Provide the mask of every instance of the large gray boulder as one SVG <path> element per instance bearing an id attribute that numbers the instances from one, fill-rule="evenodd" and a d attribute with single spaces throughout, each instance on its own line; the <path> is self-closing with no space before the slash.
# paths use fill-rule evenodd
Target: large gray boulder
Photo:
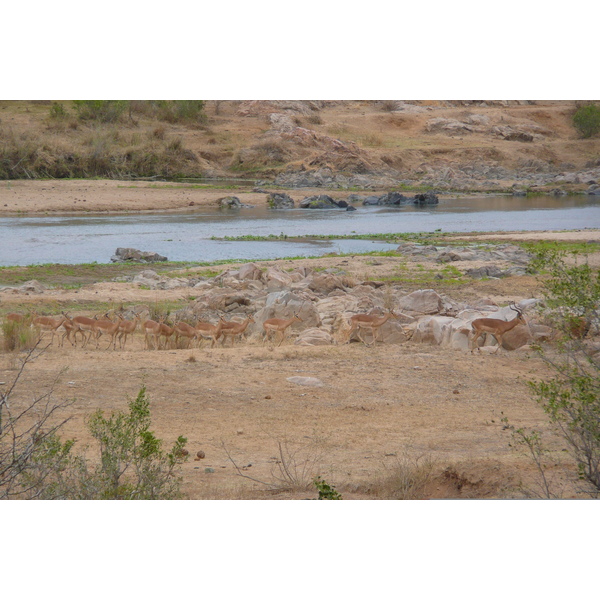
<path id="1" fill-rule="evenodd" d="M 146 252 L 131 248 L 117 248 L 116 252 L 111 258 L 111 262 L 127 262 L 148 263 L 164 261 L 169 259 L 154 252 Z"/>
<path id="2" fill-rule="evenodd" d="M 270 208 L 277 209 L 290 209 L 294 208 L 294 201 L 288 194 L 284 193 L 270 193 L 267 198 L 267 202 Z"/>
<path id="3" fill-rule="evenodd" d="M 339 208 L 338 203 L 331 197 L 327 195 L 324 194 L 320 195 L 306 197 L 299 203 L 299 208 L 320 209 Z M 343 207 L 347 206 L 347 204 Z"/>
<path id="4" fill-rule="evenodd" d="M 425 290 L 418 290 L 404 297 L 399 300 L 399 306 L 401 310 L 406 311 L 423 314 L 433 314 L 438 313 L 442 310 L 444 305 L 441 297 L 432 289 Z"/>
<path id="5" fill-rule="evenodd" d="M 251 205 L 242 203 L 238 197 L 234 196 L 228 196 L 219 199 L 218 201 L 220 209 L 233 209 L 248 208 L 252 208 L 255 206 Z"/>

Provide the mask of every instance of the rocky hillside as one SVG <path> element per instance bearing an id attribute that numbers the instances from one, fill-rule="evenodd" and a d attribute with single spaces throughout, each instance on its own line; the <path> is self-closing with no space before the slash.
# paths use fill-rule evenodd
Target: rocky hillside
<path id="1" fill-rule="evenodd" d="M 439 190 L 545 190 L 584 191 L 600 179 L 600 138 L 581 139 L 571 121 L 578 103 L 570 101 L 387 101 L 206 101 L 203 118 L 190 121 L 164 120 L 144 109 L 144 102 L 131 102 L 132 109 L 122 115 L 118 122 L 101 124 L 79 119 L 70 101 L 61 101 L 58 113 L 53 102 L 0 102 L 0 176 L 6 179 L 51 177 L 230 177 L 251 179 L 286 187 L 373 188 L 433 188 Z"/>

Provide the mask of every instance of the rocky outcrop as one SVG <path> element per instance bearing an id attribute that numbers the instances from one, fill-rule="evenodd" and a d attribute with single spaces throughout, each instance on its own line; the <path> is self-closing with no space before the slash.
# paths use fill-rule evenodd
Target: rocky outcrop
<path id="1" fill-rule="evenodd" d="M 158 253 L 141 251 L 133 248 L 117 248 L 116 252 L 111 258 L 111 262 L 125 262 L 148 263 L 164 261 L 168 261 L 168 258 L 160 255 Z"/>
<path id="2" fill-rule="evenodd" d="M 349 204 L 345 201 L 336 201 L 331 196 L 325 195 L 319 195 L 313 196 L 306 197 L 300 202 L 299 207 L 302 208 L 317 209 L 340 208 L 348 208 Z"/>
<path id="3" fill-rule="evenodd" d="M 218 203 L 220 208 L 225 210 L 232 209 L 249 208 L 253 208 L 254 205 L 245 204 L 241 202 L 239 198 L 235 196 L 229 196 L 218 199 Z"/>
<path id="4" fill-rule="evenodd" d="M 289 209 L 294 208 L 294 201 L 288 194 L 282 193 L 270 193 L 267 199 L 267 203 L 270 208 L 277 209 Z"/>
<path id="5" fill-rule="evenodd" d="M 434 192 L 427 192 L 423 194 L 418 194 L 413 197 L 408 197 L 398 192 L 390 192 L 379 196 L 368 196 L 363 201 L 363 205 L 398 206 L 404 206 L 409 204 L 414 205 L 431 205 L 439 203 L 439 198 Z"/>

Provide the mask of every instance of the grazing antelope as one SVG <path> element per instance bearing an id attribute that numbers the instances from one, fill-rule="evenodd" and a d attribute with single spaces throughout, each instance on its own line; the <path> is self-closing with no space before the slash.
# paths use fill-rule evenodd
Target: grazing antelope
<path id="1" fill-rule="evenodd" d="M 362 342 L 366 345 L 374 345 L 377 340 L 380 327 L 391 318 L 398 319 L 399 317 L 391 310 L 382 316 L 361 314 L 353 315 L 350 319 L 351 328 L 348 334 L 348 339 L 346 343 L 349 343 L 354 332 L 357 331 L 357 335 Z M 360 334 L 361 329 L 369 329 L 374 340 L 369 344 L 366 343 Z"/>
<path id="2" fill-rule="evenodd" d="M 119 324 L 118 339 L 119 339 L 120 349 L 123 349 L 127 339 L 128 334 L 132 336 L 137 326 L 141 322 L 141 318 L 137 313 L 132 321 L 128 320 L 121 320 Z M 118 316 L 122 318 L 122 314 Z"/>
<path id="3" fill-rule="evenodd" d="M 281 339 L 278 345 L 279 347 L 285 338 L 287 328 L 295 322 L 302 322 L 302 320 L 297 313 L 294 313 L 293 317 L 289 319 L 274 318 L 268 319 L 263 322 L 264 337 L 264 344 L 269 340 L 271 333 L 275 333 L 275 337 L 277 337 L 277 333 L 281 333 Z"/>
<path id="4" fill-rule="evenodd" d="M 508 306 L 517 313 L 516 317 L 508 322 L 500 319 L 488 318 L 482 318 L 476 319 L 471 323 L 472 331 L 470 343 L 472 353 L 475 348 L 479 337 L 487 333 L 492 334 L 498 343 L 498 347 L 495 352 L 497 353 L 502 345 L 502 336 L 515 327 L 520 324 L 527 325 L 521 309 L 517 308 L 513 302 Z"/>
<path id="5" fill-rule="evenodd" d="M 198 346 L 199 348 L 204 338 L 205 339 L 212 339 L 211 348 L 215 347 L 215 344 L 221 335 L 223 327 L 223 321 L 219 320 L 217 324 L 215 325 L 211 323 L 200 321 L 198 321 L 194 327 L 198 334 Z"/>
<path id="6" fill-rule="evenodd" d="M 33 313 L 34 317 L 32 321 L 32 325 L 38 332 L 40 336 L 42 331 L 52 331 L 52 336 L 50 344 L 53 344 L 54 337 L 58 329 L 67 319 L 64 314 L 57 318 L 53 318 L 45 316 L 40 316 L 34 311 Z"/>
<path id="7" fill-rule="evenodd" d="M 232 341 L 232 348 L 233 346 L 235 337 L 244 333 L 249 323 L 255 323 L 253 316 L 249 315 L 244 321 L 240 323 L 232 322 L 228 322 L 224 320 L 222 316 L 220 317 L 221 327 L 221 335 L 223 335 L 223 340 L 222 345 L 225 346 L 226 339 L 229 335 Z"/>

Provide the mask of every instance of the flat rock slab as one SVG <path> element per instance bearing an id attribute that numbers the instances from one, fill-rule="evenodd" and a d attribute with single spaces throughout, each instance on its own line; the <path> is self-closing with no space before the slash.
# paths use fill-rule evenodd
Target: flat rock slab
<path id="1" fill-rule="evenodd" d="M 310 386 L 315 387 L 323 387 L 323 382 L 317 378 L 309 377 L 294 376 L 287 378 L 287 381 L 300 385 Z"/>

